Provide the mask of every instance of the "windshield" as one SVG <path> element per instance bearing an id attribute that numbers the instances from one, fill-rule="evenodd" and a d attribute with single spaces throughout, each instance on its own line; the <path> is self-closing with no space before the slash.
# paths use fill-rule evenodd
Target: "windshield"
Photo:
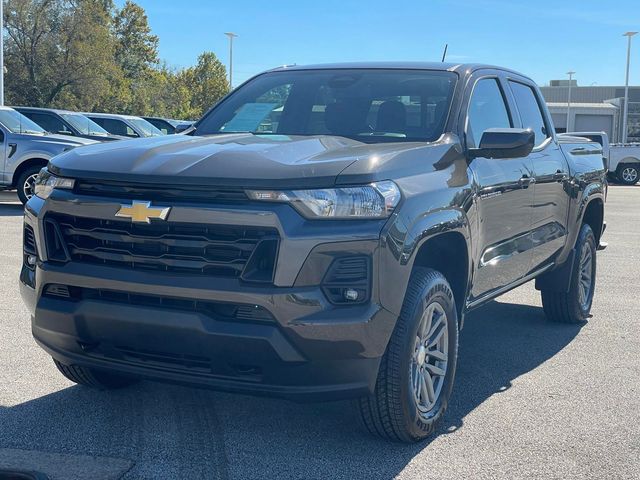
<path id="1" fill-rule="evenodd" d="M 138 129 L 142 132 L 144 137 L 163 136 L 163 132 L 147 121 L 141 118 L 132 118 L 134 119 L 129 119 L 130 123 L 134 125 Z"/>
<path id="2" fill-rule="evenodd" d="M 60 113 L 62 117 L 82 134 L 87 135 L 93 135 L 106 136 L 110 134 L 107 131 L 101 127 L 96 123 L 87 117 L 81 114 L 73 113 Z"/>
<path id="3" fill-rule="evenodd" d="M 300 135 L 338 135 L 366 142 L 401 141 L 433 141 L 442 135 L 457 76 L 452 72 L 421 70 L 340 69 L 336 70 L 281 71 L 260 75 L 238 89 L 200 121 L 196 130 L 197 135 L 243 132 L 259 134 Z"/>
<path id="4" fill-rule="evenodd" d="M 19 112 L 11 109 L 0 109 L 0 123 L 13 133 L 34 134 L 46 134 L 45 130 L 37 124 Z"/>

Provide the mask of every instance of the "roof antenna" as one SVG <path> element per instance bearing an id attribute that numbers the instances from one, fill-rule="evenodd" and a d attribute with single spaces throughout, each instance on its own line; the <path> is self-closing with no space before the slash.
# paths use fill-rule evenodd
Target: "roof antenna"
<path id="1" fill-rule="evenodd" d="M 446 54 L 447 54 L 448 44 L 445 44 L 445 45 L 442 57 L 442 62 L 445 62 Z"/>

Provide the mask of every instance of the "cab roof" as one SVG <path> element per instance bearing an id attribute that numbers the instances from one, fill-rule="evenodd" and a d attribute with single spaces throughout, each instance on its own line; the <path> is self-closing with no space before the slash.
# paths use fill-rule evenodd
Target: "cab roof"
<path id="1" fill-rule="evenodd" d="M 528 77 L 516 71 L 506 68 L 489 64 L 473 63 L 422 62 L 420 61 L 385 61 L 383 62 L 354 62 L 302 65 L 285 65 L 271 69 L 270 72 L 277 71 L 300 70 L 350 69 L 398 69 L 421 70 L 434 70 L 455 72 L 461 75 L 469 74 L 477 70 L 486 69 L 499 70 L 516 74 L 524 77 Z"/>

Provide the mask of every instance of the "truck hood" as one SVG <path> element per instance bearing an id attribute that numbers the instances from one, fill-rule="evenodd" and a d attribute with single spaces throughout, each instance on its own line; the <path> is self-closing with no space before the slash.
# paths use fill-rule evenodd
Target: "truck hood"
<path id="1" fill-rule="evenodd" d="M 340 184 L 373 181 L 390 177 L 391 171 L 401 167 L 405 176 L 414 168 L 432 165 L 442 159 L 443 154 L 451 145 L 442 146 L 440 142 L 432 144 L 399 142 L 368 144 L 342 137 L 330 136 L 300 136 L 256 135 L 243 133 L 206 136 L 192 136 L 176 135 L 102 143 L 67 152 L 52 161 L 49 168 L 54 174 L 75 178 L 136 183 L 175 185 L 179 184 L 266 188 L 301 188 L 324 187 Z M 434 152 L 426 156 L 426 150 Z M 357 168 L 348 168 L 357 163 Z"/>
<path id="2" fill-rule="evenodd" d="M 34 144 L 51 144 L 69 146 L 75 147 L 85 145 L 95 144 L 97 141 L 78 137 L 73 137 L 65 135 L 51 134 L 40 135 L 26 134 L 12 134 L 18 139 L 22 139 Z"/>

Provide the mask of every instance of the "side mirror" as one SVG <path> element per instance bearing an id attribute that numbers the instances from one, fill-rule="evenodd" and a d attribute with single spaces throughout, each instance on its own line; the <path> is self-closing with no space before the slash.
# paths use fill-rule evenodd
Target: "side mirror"
<path id="1" fill-rule="evenodd" d="M 63 135 L 74 136 L 73 132 L 66 130 L 61 130 L 56 133 Z"/>
<path id="2" fill-rule="evenodd" d="M 529 129 L 505 128 L 492 128 L 484 131 L 481 139 L 479 148 L 469 149 L 469 154 L 471 158 L 475 158 L 479 157 L 496 159 L 517 158 L 526 156 L 533 150 L 535 139 L 535 135 L 533 131 Z"/>

